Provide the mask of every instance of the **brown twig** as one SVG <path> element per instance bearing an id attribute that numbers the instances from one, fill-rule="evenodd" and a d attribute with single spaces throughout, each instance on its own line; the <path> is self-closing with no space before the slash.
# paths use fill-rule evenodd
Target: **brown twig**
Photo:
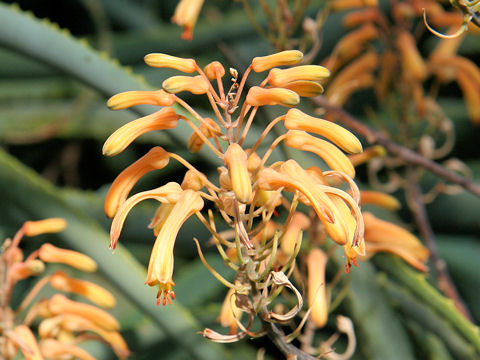
<path id="1" fill-rule="evenodd" d="M 378 132 L 372 129 L 350 114 L 342 109 L 332 104 L 324 96 L 319 96 L 312 99 L 315 104 L 323 108 L 328 112 L 334 113 L 343 124 L 363 137 L 371 144 L 378 144 L 383 146 L 386 150 L 402 159 L 409 164 L 416 165 L 427 170 L 436 175 L 452 183 L 458 184 L 468 191 L 480 197 L 480 185 L 479 185 L 460 175 L 447 169 L 439 164 L 405 147 L 400 145 Z"/>
<path id="2" fill-rule="evenodd" d="M 437 281 L 437 287 L 448 297 L 453 300 L 458 310 L 468 319 L 472 322 L 472 318 L 468 310 L 463 301 L 460 297 L 455 286 L 452 281 L 447 268 L 445 261 L 440 257 L 436 243 L 435 236 L 431 227 L 426 211 L 424 202 L 422 200 L 422 194 L 419 182 L 418 169 L 408 165 L 407 170 L 407 182 L 406 195 L 408 205 L 414 217 L 416 224 L 421 236 L 424 240 L 430 252 L 430 256 L 433 266 Z"/>

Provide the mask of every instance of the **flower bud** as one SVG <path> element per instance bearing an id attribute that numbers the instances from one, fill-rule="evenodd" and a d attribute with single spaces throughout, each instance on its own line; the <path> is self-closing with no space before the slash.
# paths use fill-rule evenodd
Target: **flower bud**
<path id="1" fill-rule="evenodd" d="M 281 87 L 285 86 L 287 83 L 300 80 L 317 81 L 321 81 L 329 77 L 330 73 L 328 69 L 322 66 L 316 65 L 303 65 L 286 69 L 282 69 L 274 68 L 270 70 L 268 77 L 269 84 L 273 85 L 271 86 Z"/>
<path id="2" fill-rule="evenodd" d="M 132 91 L 124 92 L 117 94 L 113 96 L 108 100 L 107 105 L 111 110 L 119 110 L 132 107 L 132 106 L 141 105 L 169 106 L 175 104 L 175 96 L 164 91 L 161 89 L 156 91 Z"/>
<path id="3" fill-rule="evenodd" d="M 341 171 L 353 178 L 355 175 L 355 169 L 350 161 L 337 147 L 326 141 L 310 135 L 303 131 L 295 130 L 289 130 L 286 135 L 285 144 L 290 147 L 305 151 L 313 152 L 324 160 L 331 169 Z"/>
<path id="4" fill-rule="evenodd" d="M 22 342 L 20 348 L 22 352 L 25 359 L 28 360 L 43 360 L 43 357 L 41 353 L 37 342 L 35 337 L 29 327 L 25 325 L 19 325 L 15 327 L 13 332 L 16 338 Z"/>
<path id="5" fill-rule="evenodd" d="M 113 295 L 108 291 L 102 287 L 94 283 L 88 281 L 72 278 L 62 271 L 56 271 L 50 278 L 50 285 L 54 288 L 61 291 L 72 293 L 83 296 L 97 305 L 106 308 L 112 308 L 116 305 L 116 301 Z"/>
<path id="6" fill-rule="evenodd" d="M 362 145 L 356 136 L 341 126 L 332 122 L 310 116 L 295 108 L 289 110 L 286 115 L 284 121 L 285 127 L 290 130 L 301 130 L 315 133 L 324 137 L 333 142 L 343 150 L 349 153 L 357 153 L 362 152 Z"/>
<path id="7" fill-rule="evenodd" d="M 410 74 L 414 79 L 419 80 L 423 80 L 427 77 L 428 71 L 426 65 L 418 50 L 414 37 L 409 32 L 405 31 L 401 31 L 398 35 L 396 44 L 401 54 L 402 58 L 402 65 L 406 72 Z"/>
<path id="8" fill-rule="evenodd" d="M 92 272 L 97 270 L 97 265 L 95 261 L 88 256 L 84 254 L 71 250 L 58 248 L 51 244 L 47 243 L 41 246 L 39 250 L 39 258 L 43 261 L 49 263 L 62 263 L 86 272 Z"/>
<path id="9" fill-rule="evenodd" d="M 261 72 L 278 66 L 291 65 L 295 64 L 301 61 L 303 57 L 303 53 L 297 50 L 287 50 L 281 52 L 266 56 L 260 57 L 255 57 L 252 61 L 252 69 L 256 72 Z"/>
<path id="10" fill-rule="evenodd" d="M 235 143 L 231 143 L 225 153 L 225 162 L 228 168 L 233 190 L 237 198 L 241 203 L 245 203 L 250 200 L 252 193 L 252 186 L 250 177 L 247 166 L 247 156 L 241 146 Z"/>
<path id="11" fill-rule="evenodd" d="M 161 169 L 168 165 L 169 161 L 169 154 L 162 148 L 157 146 L 153 148 L 146 154 L 125 169 L 119 174 L 110 187 L 105 199 L 104 206 L 104 210 L 107 217 L 112 218 L 115 214 L 120 206 L 127 198 L 134 185 L 138 182 L 139 179 L 149 172 L 157 169 Z"/>
<path id="12" fill-rule="evenodd" d="M 183 40 L 192 40 L 193 36 L 193 29 L 195 25 L 204 1 L 205 0 L 181 0 L 178 4 L 176 8 L 173 16 L 171 20 L 178 25 L 183 27 L 184 30 L 181 36 Z"/>
<path id="13" fill-rule="evenodd" d="M 163 68 L 163 67 L 176 69 L 177 70 L 188 73 L 191 73 L 197 70 L 196 63 L 194 59 L 186 59 L 165 54 L 159 53 L 152 53 L 145 56 L 144 59 L 145 63 L 150 66 Z"/>
<path id="14" fill-rule="evenodd" d="M 23 226 L 23 230 L 26 236 L 32 237 L 38 235 L 48 233 L 57 233 L 62 231 L 67 227 L 67 222 L 62 218 L 50 218 L 46 219 L 37 221 L 29 221 L 25 222 Z"/>
<path id="15" fill-rule="evenodd" d="M 316 326 L 321 328 L 326 324 L 328 317 L 327 301 L 325 277 L 325 271 L 328 258 L 324 252 L 318 248 L 314 248 L 309 254 L 307 258 L 308 280 L 307 284 L 308 296 L 308 303 L 311 308 L 310 318 Z"/>
<path id="16" fill-rule="evenodd" d="M 298 94 L 291 90 L 280 88 L 271 88 L 267 89 L 256 86 L 254 86 L 249 89 L 245 102 L 249 105 L 253 106 L 276 105 L 280 105 L 290 107 L 297 105 L 300 101 Z"/>
<path id="17" fill-rule="evenodd" d="M 312 97 L 317 96 L 323 93 L 324 89 L 322 85 L 318 83 L 313 81 L 303 80 L 298 80 L 287 83 L 282 86 L 283 88 L 291 90 L 295 92 L 302 97 Z"/>
<path id="18" fill-rule="evenodd" d="M 95 358 L 82 348 L 69 344 L 63 343 L 52 338 L 43 339 L 40 343 L 40 347 L 43 355 L 48 358 L 60 359 L 67 358 L 73 358 L 83 360 L 95 360 Z"/>
<path id="19" fill-rule="evenodd" d="M 49 309 L 54 315 L 67 314 L 71 314 L 79 316 L 89 320 L 105 330 L 110 331 L 118 331 L 120 328 L 118 321 L 111 315 L 101 309 L 89 304 L 73 301 L 60 294 L 55 294 L 49 301 Z"/>
<path id="20" fill-rule="evenodd" d="M 201 94 L 205 94 L 209 89 L 209 83 L 200 75 L 195 76 L 174 76 L 167 79 L 162 83 L 162 87 L 169 93 L 175 94 L 183 91 L 187 91 L 197 95 Z"/>
<path id="21" fill-rule="evenodd" d="M 213 61 L 204 67 L 204 72 L 209 79 L 213 80 L 217 79 L 217 76 L 221 78 L 225 75 L 225 70 L 223 66 L 220 62 L 216 61 Z"/>
<path id="22" fill-rule="evenodd" d="M 400 202 L 396 198 L 391 195 L 385 193 L 374 191 L 369 191 L 363 190 L 359 193 L 361 193 L 360 202 L 361 205 L 371 204 L 379 206 L 388 210 L 393 210 L 391 211 L 399 210 L 401 206 Z"/>
<path id="23" fill-rule="evenodd" d="M 130 122 L 116 130 L 106 141 L 102 150 L 104 155 L 111 156 L 117 155 L 132 143 L 138 137 L 150 131 L 158 130 L 171 129 L 176 127 L 178 122 L 179 117 L 173 109 L 169 107 L 166 107 L 154 113 Z"/>

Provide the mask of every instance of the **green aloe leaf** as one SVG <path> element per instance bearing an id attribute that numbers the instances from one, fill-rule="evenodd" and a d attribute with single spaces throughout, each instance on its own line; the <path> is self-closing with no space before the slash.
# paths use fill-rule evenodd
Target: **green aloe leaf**
<path id="1" fill-rule="evenodd" d="M 442 316 L 446 320 L 467 340 L 471 343 L 478 353 L 480 353 L 480 329 L 465 318 L 456 308 L 452 300 L 447 298 L 438 292 L 432 285 L 428 283 L 425 275 L 417 272 L 413 270 L 399 259 L 392 255 L 377 255 L 375 261 L 381 268 L 407 287 L 414 295 L 426 303 L 432 309 Z"/>
<path id="2" fill-rule="evenodd" d="M 389 303 L 387 296 L 382 290 L 377 280 L 376 271 L 372 264 L 368 262 L 361 262 L 357 268 L 353 268 L 348 275 L 351 279 L 349 291 L 347 298 L 348 302 L 348 310 L 355 324 L 356 333 L 358 336 L 358 344 L 359 350 L 364 357 L 368 359 L 373 359 L 406 360 L 415 358 L 412 346 L 398 316 Z"/>
<path id="3" fill-rule="evenodd" d="M 131 69 L 122 67 L 117 61 L 110 58 L 104 53 L 99 53 L 88 45 L 86 41 L 80 40 L 71 36 L 68 30 L 59 28 L 59 26 L 45 19 L 40 21 L 31 14 L 23 12 L 16 6 L 9 6 L 0 3 L 0 45 L 49 65 L 76 78 L 82 82 L 95 89 L 101 94 L 107 97 L 123 91 L 136 90 L 152 90 L 144 78 L 133 74 Z M 191 132 L 189 126 L 181 122 L 178 127 L 167 132 L 169 136 L 185 145 Z M 203 149 L 197 154 L 203 158 L 215 163 L 219 160 L 207 149 Z M 138 114 L 143 115 L 151 114 L 154 108 L 150 106 L 142 106 L 135 109 Z M 177 112 L 188 115 L 184 110 L 177 106 Z"/>
<path id="4" fill-rule="evenodd" d="M 201 337 L 197 332 L 203 329 L 186 309 L 176 303 L 167 307 L 155 307 L 155 289 L 144 286 L 145 270 L 130 254 L 124 247 L 120 246 L 113 255 L 108 248 L 109 237 L 105 230 L 83 212 L 68 205 L 62 198 L 56 188 L 3 151 L 0 151 L 0 183 L 5 191 L 0 192 L 0 199 L 3 209 L 10 211 L 23 213 L 25 219 L 39 219 L 49 217 L 64 217 L 68 223 L 67 229 L 60 234 L 61 239 L 70 247 L 91 256 L 99 265 L 100 269 L 110 281 L 147 314 L 151 317 L 166 335 L 189 352 L 192 357 L 200 359 L 209 359 L 222 358 L 223 349 Z"/>

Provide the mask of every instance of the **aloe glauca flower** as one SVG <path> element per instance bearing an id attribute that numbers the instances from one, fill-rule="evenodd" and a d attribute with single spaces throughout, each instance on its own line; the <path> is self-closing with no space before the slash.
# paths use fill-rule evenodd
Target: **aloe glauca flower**
<path id="1" fill-rule="evenodd" d="M 26 236 L 33 237 L 42 234 L 51 233 L 55 233 L 63 231 L 67 225 L 66 221 L 62 218 L 50 218 L 45 220 L 33 221 L 29 221 L 25 222 L 22 228 Z"/>
<path id="2" fill-rule="evenodd" d="M 15 337 L 21 341 L 20 348 L 26 360 L 44 360 L 35 337 L 30 328 L 24 325 L 18 325 L 14 330 Z"/>
<path id="3" fill-rule="evenodd" d="M 65 220 L 60 218 L 52 218 L 43 220 L 25 222 L 13 238 L 5 240 L 0 256 L 0 265 L 6 281 L 2 283 L 0 314 L 2 321 L 2 331 L 0 331 L 0 359 L 16 359 L 21 350 L 25 359 L 40 360 L 47 358 L 76 358 L 89 360 L 94 359 L 88 352 L 77 346 L 86 340 L 99 340 L 84 332 L 92 331 L 101 336 L 112 348 L 119 358 L 127 357 L 129 353 L 128 346 L 118 332 L 120 325 L 115 318 L 97 306 L 112 308 L 115 304 L 115 299 L 111 293 L 99 286 L 86 280 L 78 280 L 59 270 L 52 274 L 43 274 L 46 266 L 52 262 L 70 266 L 82 271 L 89 272 L 94 271 L 97 265 L 90 257 L 72 250 L 58 248 L 48 243 L 44 243 L 39 250 L 32 251 L 25 260 L 19 244 L 24 236 L 35 236 L 41 234 L 59 232 L 67 226 Z M 24 295 L 20 304 L 16 303 L 14 311 L 10 304 L 14 287 L 19 281 L 33 276 L 39 276 L 38 282 Z M 68 299 L 66 295 L 55 294 L 39 299 L 39 293 L 48 285 L 57 290 L 72 294 L 80 295 L 97 305 L 94 305 Z M 89 326 L 78 327 L 78 321 Z M 39 325 L 37 328 L 36 321 L 40 317 Z M 37 344 L 37 333 L 40 340 Z M 46 291 L 43 296 L 50 294 Z"/>
<path id="4" fill-rule="evenodd" d="M 143 175 L 154 170 L 161 169 L 167 166 L 169 162 L 169 154 L 162 148 L 157 146 L 153 148 L 145 155 L 129 166 L 119 174 L 112 184 L 105 198 L 104 207 L 105 214 L 110 218 L 114 216 L 120 206 L 125 201 L 133 187 Z"/>
<path id="5" fill-rule="evenodd" d="M 293 108 L 288 111 L 284 119 L 284 124 L 287 129 L 292 130 L 301 130 L 314 133 L 321 136 L 325 137 L 346 152 L 353 154 L 359 153 L 363 151 L 362 146 L 358 138 L 349 131 L 339 125 L 329 121 L 310 116 L 297 109 Z"/>
<path id="6" fill-rule="evenodd" d="M 193 29 L 196 23 L 199 14 L 203 4 L 204 0 L 180 0 L 180 1 L 175 10 L 175 12 L 171 21 L 183 27 L 184 30 L 181 37 L 186 40 L 193 40 Z"/>
<path id="7" fill-rule="evenodd" d="M 256 86 L 249 89 L 246 100 L 246 103 L 252 106 L 279 105 L 289 107 L 297 105 L 300 101 L 298 94 L 291 90 L 280 88 L 272 88 L 266 89 Z"/>
<path id="8" fill-rule="evenodd" d="M 270 70 L 268 77 L 268 81 L 272 86 L 281 87 L 291 82 L 302 80 L 315 81 L 320 81 L 324 80 L 329 77 L 330 73 L 329 70 L 322 66 L 316 65 L 304 65 L 285 69 L 281 69 L 275 68 Z"/>
<path id="9" fill-rule="evenodd" d="M 76 279 L 69 276 L 64 271 L 57 271 L 49 278 L 50 285 L 54 288 L 58 290 L 83 296 L 95 304 L 104 308 L 112 308 L 116 305 L 116 301 L 113 295 L 108 291 L 102 287 L 94 283 L 84 280 Z"/>
<path id="10" fill-rule="evenodd" d="M 204 202 L 198 193 L 192 190 L 185 190 L 179 199 L 169 213 L 158 233 L 150 258 L 146 283 L 150 286 L 159 286 L 159 290 L 157 296 L 157 305 L 159 304 L 163 295 L 163 305 L 175 298 L 172 288 L 174 284 L 172 279 L 173 269 L 173 250 L 178 231 L 185 221 L 193 214 L 199 211 L 203 208 Z"/>
<path id="11" fill-rule="evenodd" d="M 364 254 L 363 231 L 363 220 L 358 204 L 358 190 L 353 182 L 354 169 L 349 159 L 342 151 L 357 153 L 362 151 L 362 145 L 353 134 L 336 124 L 312 117 L 294 108 L 300 101 L 300 96 L 315 96 L 323 91 L 321 83 L 330 73 L 322 66 L 295 66 L 304 57 L 300 51 L 291 50 L 254 58 L 241 79 L 237 70 L 230 68 L 231 86 L 226 86 L 225 67 L 216 60 L 201 68 L 193 59 L 184 59 L 164 54 L 149 54 L 144 60 L 150 66 L 173 68 L 189 75 L 172 76 L 161 83 L 163 90 L 172 95 L 176 105 L 184 109 L 182 115 L 167 107 L 159 111 L 169 111 L 174 119 L 183 119 L 192 129 L 186 148 L 194 153 L 204 147 L 211 151 L 218 161 L 218 179 L 213 183 L 208 176 L 177 154 L 159 152 L 158 156 L 147 155 L 126 170 L 114 182 L 105 202 L 105 211 L 113 220 L 110 233 L 112 250 L 116 246 L 125 218 L 134 205 L 145 199 L 154 199 L 160 202 L 149 226 L 156 238 L 150 257 L 146 285 L 158 286 L 157 303 L 169 304 L 175 296 L 173 289 L 174 246 L 179 229 L 188 218 L 195 214 L 212 235 L 212 241 L 227 264 L 245 278 L 245 283 L 231 283 L 205 263 L 215 277 L 247 301 L 252 294 L 250 290 L 255 284 L 266 281 L 266 287 L 257 291 L 268 294 L 271 286 L 267 279 L 272 273 L 273 268 L 283 270 L 274 272 L 277 279 L 282 278 L 296 295 L 299 304 L 304 302 L 300 294 L 289 281 L 285 273 L 294 266 L 297 254 L 301 251 L 301 231 L 316 227 L 325 239 L 328 235 L 337 245 L 344 246 L 356 254 Z M 135 183 L 147 172 L 165 167 L 168 161 L 177 161 L 185 167 L 183 181 L 170 183 L 133 195 L 129 194 Z M 270 156 L 281 141 L 290 147 L 320 155 L 333 170 L 327 172 L 318 166 L 306 170 L 294 160 L 288 159 L 271 164 Z M 256 116 L 260 107 L 278 105 L 292 108 L 269 122 L 262 133 L 252 135 L 250 129 L 258 124 Z M 182 90 L 201 95 L 211 104 L 213 115 L 206 116 L 182 99 Z M 142 100 L 142 93 L 135 93 L 131 102 L 126 95 L 111 98 L 112 107 L 155 102 L 149 91 Z M 113 142 L 109 139 L 105 145 L 107 155 L 116 154 L 135 138 L 126 131 Z M 252 71 L 260 74 L 267 71 L 262 82 L 253 86 L 248 85 L 247 78 Z M 289 130 L 272 140 L 270 131 L 280 122 Z M 290 227 L 280 225 L 271 218 L 286 211 Z M 309 218 L 295 210 L 299 202 L 313 210 Z M 155 128 L 139 122 L 135 129 L 140 134 Z M 229 342 L 250 334 L 240 326 L 241 332 L 228 337 Z M 283 319 L 296 315 L 302 306 L 298 306 L 286 314 L 276 316 Z M 229 229 L 221 232 L 217 231 L 217 219 L 224 220 Z M 344 181 L 350 188 L 352 195 L 335 186 Z M 339 182 L 328 181 L 332 173 L 337 175 Z M 211 202 L 208 211 L 204 211 L 204 201 Z M 219 341 L 227 341 L 223 336 L 215 337 Z M 293 197 L 285 196 L 285 192 L 293 192 Z"/>
<path id="12" fill-rule="evenodd" d="M 117 94 L 113 96 L 108 100 L 107 105 L 111 110 L 119 110 L 129 108 L 133 106 L 140 105 L 170 106 L 174 104 L 175 98 L 173 95 L 168 93 L 163 90 L 158 90 L 156 91 L 130 91 Z"/>
<path id="13" fill-rule="evenodd" d="M 228 168 L 233 190 L 238 200 L 243 203 L 248 202 L 252 194 L 252 189 L 250 177 L 247 167 L 247 155 L 241 147 L 240 145 L 234 143 L 229 146 L 225 153 L 225 162 Z"/>
<path id="14" fill-rule="evenodd" d="M 307 285 L 308 295 L 308 304 L 311 308 L 310 317 L 316 327 L 322 327 L 326 324 L 328 317 L 327 297 L 326 292 L 325 275 L 325 271 L 328 258 L 324 252 L 318 248 L 314 248 L 310 252 L 307 259 L 308 275 L 308 281 Z"/>
<path id="15" fill-rule="evenodd" d="M 293 65 L 299 63 L 303 58 L 303 53 L 297 50 L 288 50 L 270 55 L 259 57 L 253 58 L 251 65 L 252 69 L 256 72 L 262 72 L 278 66 Z"/>
<path id="16" fill-rule="evenodd" d="M 428 269 L 425 263 L 428 259 L 429 253 L 428 249 L 422 245 L 418 238 L 399 226 L 380 219 L 368 212 L 364 212 L 363 217 L 365 224 L 365 238 L 367 255 L 370 256 L 377 252 L 388 252 L 398 256 L 415 268 L 420 271 L 426 272 Z"/>
<path id="17" fill-rule="evenodd" d="M 169 107 L 166 107 L 152 114 L 133 121 L 123 126 L 117 130 L 108 138 L 103 147 L 103 154 L 109 156 L 113 156 L 118 154 L 124 150 L 132 142 L 141 135 L 149 131 L 171 129 L 176 127 L 179 117 L 173 109 Z"/>
<path id="18" fill-rule="evenodd" d="M 58 248 L 53 245 L 46 243 L 41 246 L 39 250 L 38 255 L 41 260 L 45 262 L 52 263 L 62 263 L 86 272 L 92 272 L 97 270 L 97 265 L 95 261 L 88 256 L 84 254 L 71 250 Z"/>

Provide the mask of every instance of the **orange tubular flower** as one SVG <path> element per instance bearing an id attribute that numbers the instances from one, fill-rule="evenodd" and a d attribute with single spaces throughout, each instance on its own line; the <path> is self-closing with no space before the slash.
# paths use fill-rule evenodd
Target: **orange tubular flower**
<path id="1" fill-rule="evenodd" d="M 288 50 L 280 52 L 271 55 L 260 57 L 255 57 L 252 61 L 251 65 L 252 69 L 256 72 L 262 72 L 275 67 L 279 66 L 292 65 L 296 64 L 301 61 L 303 57 L 303 53 L 299 51 L 295 50 Z"/>
<path id="2" fill-rule="evenodd" d="M 235 143 L 234 143 L 229 145 L 229 146 L 225 153 L 225 162 L 228 168 L 233 190 L 237 198 L 240 202 L 245 203 L 250 200 L 252 193 L 252 188 L 251 181 L 247 166 L 247 156 L 241 146 Z"/>
<path id="3" fill-rule="evenodd" d="M 363 152 L 362 146 L 358 138 L 349 131 L 339 125 L 326 120 L 321 119 L 310 116 L 295 108 L 289 110 L 285 116 L 284 123 L 285 127 L 290 130 L 301 130 L 314 133 L 323 136 L 345 151 L 352 154 Z"/>
<path id="4" fill-rule="evenodd" d="M 314 209 L 327 231 L 334 241 L 340 245 L 346 245 L 348 238 L 347 229 L 336 207 L 332 201 L 321 189 L 294 160 L 289 160 L 281 167 L 281 173 L 269 168 L 262 169 L 259 173 L 257 183 L 260 188 L 266 190 L 276 190 L 283 187 L 288 191 L 298 190 L 301 193 L 308 199 L 308 205 Z"/>
<path id="5" fill-rule="evenodd" d="M 399 210 L 401 206 L 400 202 L 393 196 L 388 194 L 375 191 L 361 191 L 361 195 L 360 199 L 361 205 L 370 204 L 376 205 L 392 211 Z"/>
<path id="6" fill-rule="evenodd" d="M 287 89 L 279 88 L 273 88 L 265 89 L 258 86 L 254 86 L 249 89 L 245 102 L 249 105 L 253 106 L 276 105 L 280 105 L 284 106 L 289 107 L 297 105 L 300 101 L 299 95 L 293 91 Z"/>
<path id="7" fill-rule="evenodd" d="M 94 283 L 88 281 L 72 278 L 62 271 L 56 271 L 50 278 L 50 285 L 54 288 L 61 291 L 72 293 L 83 296 L 97 305 L 106 308 L 113 308 L 116 303 L 114 296 L 108 291 L 102 287 Z"/>
<path id="8" fill-rule="evenodd" d="M 203 4 L 204 0 L 180 0 L 180 1 L 176 8 L 173 16 L 171 20 L 178 25 L 183 27 L 184 30 L 181 36 L 184 40 L 193 40 L 193 29 L 196 23 L 199 14 Z"/>
<path id="9" fill-rule="evenodd" d="M 415 268 L 420 271 L 426 272 L 428 269 L 425 264 L 429 255 L 429 251 L 421 243 L 418 238 L 399 226 L 380 219 L 368 212 L 364 212 L 363 217 L 365 224 L 365 233 L 366 249 L 369 256 L 377 252 L 389 252 L 398 256 Z"/>
<path id="10" fill-rule="evenodd" d="M 322 85 L 318 83 L 313 81 L 303 80 L 296 80 L 298 81 L 293 81 L 283 85 L 283 88 L 296 92 L 299 96 L 304 97 L 314 97 L 319 95 L 323 93 L 324 89 Z"/>
<path id="11" fill-rule="evenodd" d="M 175 103 L 175 96 L 166 92 L 163 90 L 158 90 L 156 91 L 132 91 L 124 92 L 117 94 L 113 96 L 108 100 L 107 105 L 111 110 L 119 110 L 129 108 L 133 106 L 140 105 L 170 106 Z"/>
<path id="12" fill-rule="evenodd" d="M 216 61 L 213 61 L 204 67 L 204 72 L 209 79 L 214 81 L 217 77 L 217 74 L 221 79 L 225 74 L 225 70 L 223 66 L 220 62 Z"/>
<path id="13" fill-rule="evenodd" d="M 307 291 L 308 289 L 308 303 L 311 308 L 310 318 L 316 326 L 321 328 L 326 324 L 328 317 L 327 300 L 325 278 L 325 272 L 328 256 L 323 251 L 318 248 L 314 248 L 309 254 L 307 258 L 308 276 Z"/>
<path id="14" fill-rule="evenodd" d="M 151 131 L 158 130 L 171 129 L 176 127 L 178 122 L 179 117 L 173 109 L 169 107 L 166 107 L 152 114 L 130 122 L 115 131 L 106 141 L 103 147 L 103 154 L 109 156 L 113 156 L 118 154 L 131 144 L 133 141 L 141 135 Z"/>
<path id="15" fill-rule="evenodd" d="M 65 314 L 57 317 L 44 320 L 41 324 L 49 320 L 54 319 L 61 329 L 68 332 L 82 332 L 91 331 L 97 334 L 105 340 L 112 348 L 116 355 L 120 358 L 126 358 L 130 353 L 130 352 L 126 343 L 122 336 L 116 331 L 108 331 L 85 318 L 77 315 L 69 314 Z"/>
<path id="16" fill-rule="evenodd" d="M 291 257 L 293 254 L 295 249 L 296 243 L 298 240 L 300 232 L 306 229 L 310 226 L 310 221 L 307 216 L 300 212 L 295 212 L 292 217 L 291 221 L 288 226 L 284 231 L 282 236 L 280 245 L 282 251 L 287 257 Z"/>
<path id="17" fill-rule="evenodd" d="M 60 294 L 55 294 L 49 301 L 48 308 L 53 315 L 70 314 L 76 315 L 82 317 L 91 321 L 97 325 L 108 331 L 118 331 L 120 328 L 118 321 L 111 315 L 97 307 L 89 304 L 73 301 Z"/>
<path id="18" fill-rule="evenodd" d="M 336 0 L 331 2 L 331 4 L 332 10 L 339 11 L 346 10 L 354 8 L 369 7 L 374 7 L 378 5 L 378 0 Z"/>
<path id="19" fill-rule="evenodd" d="M 204 122 L 200 125 L 199 130 L 206 138 L 212 138 L 221 134 L 220 128 L 218 124 L 210 118 L 203 118 Z M 199 136 L 197 132 L 193 132 L 187 142 L 187 147 L 190 152 L 194 153 L 199 151 L 202 147 L 204 143 L 203 139 Z"/>
<path id="20" fill-rule="evenodd" d="M 59 341 L 55 340 L 51 338 L 46 338 L 48 339 L 43 339 L 40 343 L 40 347 L 43 355 L 48 358 L 60 359 L 67 358 L 72 358 L 83 360 L 95 360 L 95 358 L 82 348 L 72 345 L 63 343 Z"/>
<path id="21" fill-rule="evenodd" d="M 25 222 L 22 228 L 26 236 L 33 237 L 41 234 L 50 233 L 57 233 L 62 231 L 67 227 L 67 222 L 62 218 L 51 218 L 37 221 L 29 221 Z"/>
<path id="22" fill-rule="evenodd" d="M 414 79 L 419 80 L 423 80 L 427 77 L 428 72 L 427 68 L 417 48 L 415 40 L 409 32 L 405 31 L 401 31 L 398 35 L 397 40 L 397 46 L 401 52 L 402 58 L 402 65 L 405 69 Z"/>
<path id="23" fill-rule="evenodd" d="M 154 286 L 159 285 L 159 290 L 157 296 L 157 306 L 162 301 L 163 305 L 172 300 L 175 296 L 172 288 L 174 285 L 172 278 L 174 264 L 173 251 L 175 242 L 179 229 L 190 216 L 203 208 L 204 203 L 199 193 L 192 190 L 185 190 L 166 218 L 159 232 L 153 248 L 151 254 L 146 282 L 150 286 Z M 161 299 L 163 294 L 163 302 Z"/>
<path id="24" fill-rule="evenodd" d="M 14 333 L 17 338 L 22 341 L 20 348 L 26 360 L 43 360 L 43 357 L 41 353 L 37 342 L 35 337 L 31 331 L 30 328 L 25 325 L 19 325 L 14 329 Z"/>
<path id="25" fill-rule="evenodd" d="M 128 213 L 133 207 L 141 201 L 148 199 L 154 199 L 163 203 L 174 203 L 181 197 L 182 191 L 180 185 L 174 182 L 170 182 L 165 185 L 152 190 L 146 191 L 136 194 L 125 201 L 119 208 L 111 224 L 110 237 L 111 241 L 110 248 L 115 249 L 123 224 Z"/>
<path id="26" fill-rule="evenodd" d="M 92 272 L 97 270 L 97 265 L 95 261 L 86 255 L 72 250 L 62 249 L 48 243 L 41 245 L 39 252 L 39 257 L 42 261 L 50 263 L 62 263 L 86 272 Z"/>
<path id="27" fill-rule="evenodd" d="M 192 73 L 197 70 L 196 60 L 192 59 L 186 59 L 165 54 L 157 53 L 152 53 L 145 56 L 144 59 L 145 63 L 150 66 L 163 68 L 163 67 L 176 69 L 177 70 L 188 73 Z"/>
<path id="28" fill-rule="evenodd" d="M 268 81 L 270 85 L 277 87 L 282 87 L 287 84 L 291 82 L 301 80 L 316 81 L 320 81 L 324 80 L 330 76 L 330 71 L 326 68 L 322 66 L 316 65 L 303 65 L 285 69 L 281 69 L 275 68 L 271 69 L 268 76 Z"/>
<path id="29" fill-rule="evenodd" d="M 195 76 L 174 76 L 167 79 L 162 83 L 162 87 L 169 93 L 175 94 L 183 91 L 187 91 L 198 95 L 207 93 L 209 89 L 209 85 L 205 79 L 200 75 Z"/>
<path id="30" fill-rule="evenodd" d="M 337 147 L 326 141 L 310 135 L 303 131 L 297 130 L 289 130 L 284 141 L 287 146 L 305 151 L 313 152 L 325 161 L 331 169 L 341 171 L 345 173 L 352 178 L 355 176 L 355 170 L 348 157 L 341 152 Z"/>
<path id="31" fill-rule="evenodd" d="M 217 320 L 223 327 L 230 327 L 230 334 L 235 334 L 237 327 L 237 321 L 241 320 L 242 312 L 236 305 L 236 297 L 234 289 L 229 289 L 222 305 L 221 309 L 220 314 Z"/>
<path id="32" fill-rule="evenodd" d="M 104 206 L 104 210 L 107 217 L 112 218 L 115 214 L 120 206 L 126 199 L 131 190 L 141 177 L 154 170 L 161 169 L 168 165 L 169 161 L 169 154 L 162 148 L 157 146 L 153 148 L 145 155 L 126 168 L 119 174 L 110 187 L 105 199 Z"/>

